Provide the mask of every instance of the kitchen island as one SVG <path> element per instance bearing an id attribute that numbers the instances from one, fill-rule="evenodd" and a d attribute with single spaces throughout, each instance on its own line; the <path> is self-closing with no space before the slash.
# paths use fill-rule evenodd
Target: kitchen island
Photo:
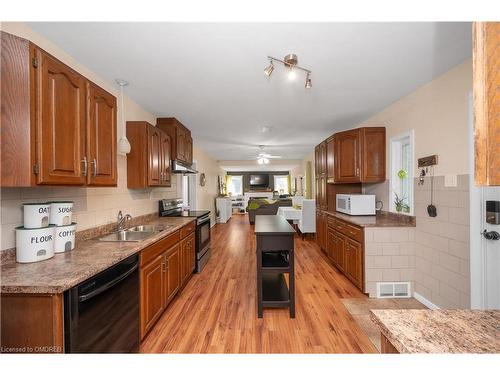
<path id="1" fill-rule="evenodd" d="M 290 311 L 290 317 L 295 318 L 295 291 L 294 268 L 294 237 L 295 231 L 283 216 L 275 215 L 257 215 L 255 221 L 256 248 L 257 264 L 257 289 L 258 317 L 263 318 L 263 307 L 288 307 Z M 288 274 L 289 278 L 287 286 L 284 274 Z"/>
<path id="2" fill-rule="evenodd" d="M 381 353 L 500 353 L 500 310 L 371 310 L 371 318 L 381 330 Z"/>

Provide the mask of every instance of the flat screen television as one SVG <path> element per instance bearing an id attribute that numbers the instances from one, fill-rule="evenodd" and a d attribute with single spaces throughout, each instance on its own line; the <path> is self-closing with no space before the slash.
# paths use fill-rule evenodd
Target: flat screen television
<path id="1" fill-rule="evenodd" d="M 253 187 L 268 187 L 269 185 L 269 175 L 267 174 L 253 174 L 255 175 L 250 175 L 250 186 Z"/>

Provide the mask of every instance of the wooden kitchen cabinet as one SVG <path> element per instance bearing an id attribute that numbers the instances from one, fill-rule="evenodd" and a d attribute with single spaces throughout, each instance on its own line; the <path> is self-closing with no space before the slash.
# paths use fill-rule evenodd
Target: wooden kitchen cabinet
<path id="1" fill-rule="evenodd" d="M 27 187 L 39 185 L 79 185 L 112 186 L 116 185 L 116 145 L 116 99 L 112 96 L 57 59 L 27 40 L 1 32 L 2 45 L 1 58 L 1 97 L 2 107 L 1 116 L 2 126 L 1 149 L 1 186 L 6 187 Z"/>
<path id="2" fill-rule="evenodd" d="M 140 274 L 140 297 L 141 303 L 140 310 L 141 322 L 140 326 L 141 332 L 141 337 L 142 339 L 160 317 L 165 307 L 165 261 L 163 253 L 147 264 L 141 267 Z"/>
<path id="3" fill-rule="evenodd" d="M 183 286 L 186 284 L 193 272 L 195 267 L 195 234 L 191 233 L 189 236 L 184 239 L 181 243 L 181 257 L 182 261 L 181 274 L 181 285 Z"/>
<path id="4" fill-rule="evenodd" d="M 334 134 L 334 183 L 372 183 L 385 181 L 386 177 L 385 167 L 386 161 L 386 132 L 385 127 L 365 127 L 342 132 Z"/>
<path id="5" fill-rule="evenodd" d="M 485 186 L 500 186 L 500 62 L 500 22 L 474 22 L 473 27 L 473 91 L 474 113 L 475 161 L 475 184 Z"/>
<path id="6" fill-rule="evenodd" d="M 166 267 L 165 268 L 165 282 L 166 288 L 164 309 L 170 301 L 174 298 L 180 287 L 181 281 L 181 262 L 180 258 L 181 256 L 180 247 L 181 246 L 177 245 L 169 251 L 165 256 Z"/>
<path id="7" fill-rule="evenodd" d="M 328 138 L 326 142 L 326 168 L 327 182 L 329 183 L 333 183 L 335 179 L 335 170 L 334 166 L 335 154 L 335 139 L 333 135 L 332 137 Z"/>
<path id="8" fill-rule="evenodd" d="M 117 151 L 116 147 L 117 143 L 117 102 L 115 97 L 91 82 L 87 82 L 87 107 L 88 111 L 87 122 L 87 153 L 89 166 L 87 184 L 93 186 L 117 186 Z"/>
<path id="9" fill-rule="evenodd" d="M 171 156 L 172 160 L 180 161 L 191 165 L 193 161 L 193 143 L 191 135 L 191 131 L 175 118 L 171 117 L 172 118 L 157 118 L 157 127 L 159 128 L 171 137 Z"/>
<path id="10" fill-rule="evenodd" d="M 141 188 L 163 186 L 171 186 L 170 145 L 170 137 L 160 129 L 144 121 L 128 121 L 126 125 L 126 131 L 127 137 L 131 145 L 131 151 L 127 156 L 127 184 L 128 188 Z"/>
<path id="11" fill-rule="evenodd" d="M 347 277 L 361 290 L 363 290 L 362 260 L 362 244 L 351 239 L 347 238 L 345 242 L 345 272 Z"/>
<path id="12" fill-rule="evenodd" d="M 328 234 L 327 229 L 327 222 L 326 215 L 323 211 L 317 210 L 316 213 L 316 241 L 321 250 L 326 253 L 327 251 L 327 238 Z"/>

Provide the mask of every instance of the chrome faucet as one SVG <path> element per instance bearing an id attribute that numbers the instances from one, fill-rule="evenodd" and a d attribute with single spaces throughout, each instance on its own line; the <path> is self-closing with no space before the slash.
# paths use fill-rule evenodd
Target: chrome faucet
<path id="1" fill-rule="evenodd" d="M 122 211 L 120 210 L 117 217 L 117 232 L 119 232 L 123 230 L 124 223 L 127 221 L 132 219 L 132 216 L 129 214 L 123 215 Z"/>

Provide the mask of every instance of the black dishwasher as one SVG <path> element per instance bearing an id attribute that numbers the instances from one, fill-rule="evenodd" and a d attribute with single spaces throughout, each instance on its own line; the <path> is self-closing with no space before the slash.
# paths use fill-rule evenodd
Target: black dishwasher
<path id="1" fill-rule="evenodd" d="M 64 325 L 65 353 L 131 353 L 139 351 L 139 289 L 138 256 L 134 255 L 98 274 L 65 292 L 64 297 Z"/>

